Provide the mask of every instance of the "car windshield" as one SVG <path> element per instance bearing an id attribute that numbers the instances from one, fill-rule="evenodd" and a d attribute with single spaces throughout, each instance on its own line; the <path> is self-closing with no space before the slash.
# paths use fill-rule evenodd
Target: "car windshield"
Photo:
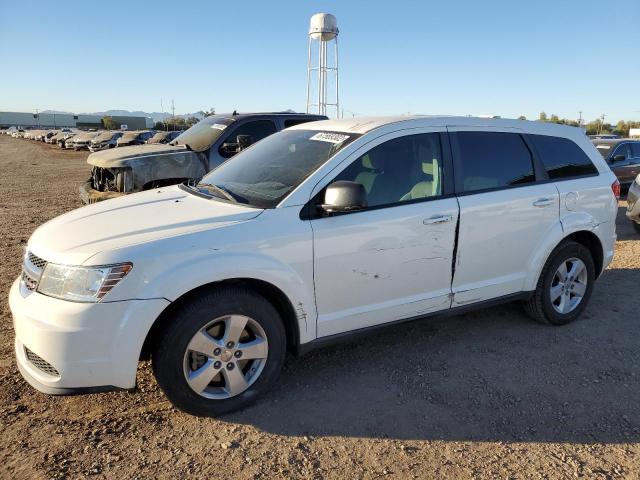
<path id="1" fill-rule="evenodd" d="M 96 142 L 104 141 L 109 140 L 112 138 L 115 133 L 116 132 L 106 131 L 108 132 L 103 132 L 99 134 L 95 137 L 92 139 Z"/>
<path id="2" fill-rule="evenodd" d="M 274 208 L 292 191 L 317 169 L 336 153 L 359 136 L 358 134 L 304 130 L 286 130 L 265 138 L 246 150 L 241 152 L 205 176 L 192 188 L 202 194 L 219 198 L 260 208 Z"/>
<path id="3" fill-rule="evenodd" d="M 598 151 L 602 156 L 602 157 L 606 159 L 610 152 L 612 146 L 608 144 L 597 144 L 596 147 Z"/>
<path id="4" fill-rule="evenodd" d="M 184 145 L 193 151 L 200 152 L 207 150 L 222 134 L 225 129 L 234 122 L 234 119 L 226 116 L 218 115 L 212 115 L 202 120 L 185 131 L 169 144 L 174 145 Z"/>

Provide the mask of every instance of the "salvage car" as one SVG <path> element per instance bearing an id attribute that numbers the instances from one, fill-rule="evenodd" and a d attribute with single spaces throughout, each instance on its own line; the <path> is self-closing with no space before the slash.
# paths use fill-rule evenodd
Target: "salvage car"
<path id="1" fill-rule="evenodd" d="M 115 148 L 118 140 L 123 136 L 123 131 L 103 131 L 91 139 L 91 141 L 89 145 L 89 149 L 91 152 L 95 152 L 111 148 Z"/>
<path id="2" fill-rule="evenodd" d="M 101 132 L 91 131 L 86 132 L 82 132 L 76 135 L 73 139 L 72 144 L 72 148 L 77 151 L 80 150 L 88 150 L 91 140 Z"/>
<path id="3" fill-rule="evenodd" d="M 155 135 L 145 142 L 148 144 L 165 144 L 170 142 L 173 140 L 183 132 L 179 131 L 160 131 L 155 133 Z"/>
<path id="4" fill-rule="evenodd" d="M 84 203 L 91 203 L 162 186 L 180 183 L 190 179 L 199 178 L 243 149 L 263 138 L 285 128 L 301 123 L 328 118 L 324 116 L 295 113 L 258 113 L 256 114 L 222 114 L 210 116 L 197 123 L 168 144 L 141 145 L 134 147 L 122 147 L 89 155 L 87 161 L 92 167 L 90 179 L 80 187 L 80 196 Z"/>
<path id="5" fill-rule="evenodd" d="M 633 226 L 636 232 L 640 234 L 640 173 L 638 175 L 630 186 L 627 195 L 627 208 L 626 215 L 632 223 Z"/>
<path id="6" fill-rule="evenodd" d="M 11 288 L 9 301 L 15 333 L 15 353 L 20 372 L 33 387 L 45 393 L 60 394 L 135 388 L 138 360 L 149 358 L 159 386 L 176 408 L 198 415 L 219 415 L 248 405 L 276 382 L 288 351 L 299 353 L 346 338 L 358 338 L 366 330 L 394 323 L 459 312 L 519 300 L 534 320 L 556 326 L 572 323 L 585 311 L 597 279 L 613 258 L 619 181 L 579 128 L 540 122 L 462 117 L 396 117 L 331 120 L 297 125 L 261 140 L 194 183 L 164 187 L 76 209 L 38 227 L 27 243 L 22 273 Z M 338 369 L 335 376 L 353 373 Z"/>
<path id="7" fill-rule="evenodd" d="M 629 139 L 600 139 L 592 141 L 619 180 L 623 189 L 629 187 L 640 172 L 640 141 Z"/>
<path id="8" fill-rule="evenodd" d="M 145 144 L 147 140 L 153 136 L 155 132 L 151 131 L 126 131 L 117 141 L 117 146 L 119 147 L 139 145 Z"/>
<path id="9" fill-rule="evenodd" d="M 81 132 L 73 130 L 75 131 L 66 132 L 62 137 L 57 140 L 57 146 L 63 149 L 68 149 L 73 148 L 73 141 L 76 136 Z"/>

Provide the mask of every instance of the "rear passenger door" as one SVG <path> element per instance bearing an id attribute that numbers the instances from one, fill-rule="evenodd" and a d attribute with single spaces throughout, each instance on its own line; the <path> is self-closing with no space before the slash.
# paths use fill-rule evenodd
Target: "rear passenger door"
<path id="1" fill-rule="evenodd" d="M 452 307 L 478 302 L 521 292 L 530 266 L 532 256 L 540 247 L 549 233 L 559 222 L 559 194 L 553 183 L 537 183 L 538 179 L 547 178 L 543 170 L 535 164 L 530 146 L 517 129 L 461 128 L 450 128 L 457 192 L 460 209 L 458 248 L 452 285 L 453 299 Z"/>

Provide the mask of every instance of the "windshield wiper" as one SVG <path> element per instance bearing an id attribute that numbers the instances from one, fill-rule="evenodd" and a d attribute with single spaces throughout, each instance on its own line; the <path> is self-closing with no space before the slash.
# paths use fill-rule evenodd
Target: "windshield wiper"
<path id="1" fill-rule="evenodd" d="M 212 184 L 204 183 L 199 183 L 196 187 L 202 187 L 213 191 L 219 194 L 218 196 L 222 195 L 222 197 L 226 199 L 235 203 L 239 203 L 239 200 L 231 192 L 224 188 L 220 186 Z"/>

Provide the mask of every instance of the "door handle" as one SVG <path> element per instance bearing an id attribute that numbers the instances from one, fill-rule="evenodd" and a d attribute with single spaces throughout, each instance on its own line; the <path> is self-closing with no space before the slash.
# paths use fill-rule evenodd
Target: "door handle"
<path id="1" fill-rule="evenodd" d="M 454 219 L 452 215 L 437 215 L 423 220 L 423 224 L 426 225 L 430 225 L 446 223 Z"/>
<path id="2" fill-rule="evenodd" d="M 538 207 L 543 207 L 551 205 L 555 203 L 556 202 L 555 198 L 541 198 L 533 202 L 533 206 Z"/>

